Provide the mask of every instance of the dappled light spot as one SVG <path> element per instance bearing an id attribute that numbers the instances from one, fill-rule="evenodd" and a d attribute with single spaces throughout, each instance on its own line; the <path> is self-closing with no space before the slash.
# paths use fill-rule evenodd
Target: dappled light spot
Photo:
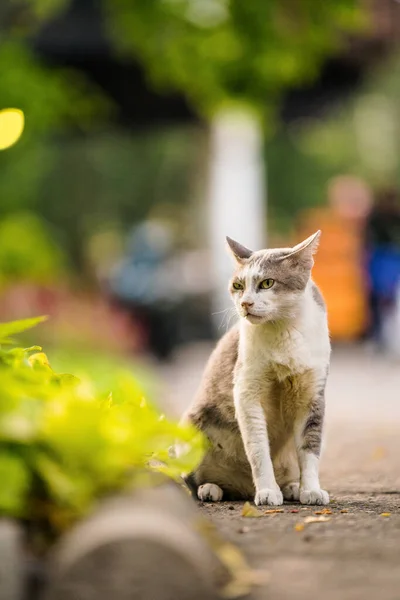
<path id="1" fill-rule="evenodd" d="M 0 111 L 0 150 L 6 149 L 15 144 L 19 139 L 23 133 L 25 121 L 24 114 L 20 109 L 9 108 Z"/>

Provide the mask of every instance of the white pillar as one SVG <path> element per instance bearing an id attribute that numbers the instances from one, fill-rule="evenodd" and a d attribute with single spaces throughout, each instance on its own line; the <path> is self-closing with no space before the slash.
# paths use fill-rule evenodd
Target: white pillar
<path id="1" fill-rule="evenodd" d="M 252 249 L 260 249 L 266 247 L 266 201 L 264 168 L 262 154 L 262 136 L 259 123 L 250 112 L 224 112 L 215 117 L 211 125 L 211 136 L 208 209 L 209 237 L 213 291 L 212 312 L 216 313 L 232 306 L 227 289 L 228 282 L 233 270 L 233 262 L 226 249 L 225 237 L 229 236 Z M 223 314 L 215 314 L 212 318 L 217 329 L 221 322 Z"/>

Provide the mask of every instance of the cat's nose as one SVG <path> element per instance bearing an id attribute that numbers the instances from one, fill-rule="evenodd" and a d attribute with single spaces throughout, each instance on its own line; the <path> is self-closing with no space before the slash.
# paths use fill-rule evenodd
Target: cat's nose
<path id="1" fill-rule="evenodd" d="M 241 304 L 242 308 L 247 309 L 251 308 L 254 304 L 254 302 L 248 301 L 242 301 Z"/>

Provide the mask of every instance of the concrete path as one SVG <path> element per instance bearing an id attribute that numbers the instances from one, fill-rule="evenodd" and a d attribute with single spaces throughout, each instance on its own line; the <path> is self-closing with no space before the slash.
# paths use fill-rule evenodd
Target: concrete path
<path id="1" fill-rule="evenodd" d="M 201 510 L 209 516 L 223 533 L 243 549 L 251 565 L 268 573 L 270 581 L 256 592 L 256 598 L 269 598 L 273 600 L 301 600 L 318 595 L 327 600 L 333 599 L 400 600 L 400 364 L 381 357 L 376 357 L 356 348 L 334 349 L 327 395 L 326 444 L 322 460 L 321 479 L 324 487 L 330 492 L 332 500 L 327 522 L 304 524 L 305 517 L 314 515 L 316 508 L 303 509 L 297 505 L 284 505 L 284 512 L 252 519 L 241 517 L 242 504 L 201 505 Z M 164 385 L 164 398 L 171 413 L 180 414 L 195 391 L 210 350 L 208 344 L 181 349 L 173 364 L 160 370 Z"/>

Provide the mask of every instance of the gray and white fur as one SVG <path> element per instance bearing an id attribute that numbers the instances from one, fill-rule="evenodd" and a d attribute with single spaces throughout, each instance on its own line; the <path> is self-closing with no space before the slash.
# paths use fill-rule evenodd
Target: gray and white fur
<path id="1" fill-rule="evenodd" d="M 329 501 L 328 493 L 319 486 L 319 462 L 325 403 L 325 388 L 330 359 L 330 344 L 325 305 L 319 290 L 310 277 L 320 232 L 318 232 L 293 248 L 261 250 L 253 252 L 229 238 L 228 244 L 236 264 L 236 270 L 230 284 L 231 297 L 241 319 L 219 342 L 210 358 L 197 394 L 184 419 L 192 423 L 208 437 L 210 446 L 203 460 L 189 480 L 196 485 L 198 498 L 204 501 L 219 501 L 223 499 L 253 499 L 257 505 L 281 505 L 284 499 L 309 504 L 326 505 Z"/>

